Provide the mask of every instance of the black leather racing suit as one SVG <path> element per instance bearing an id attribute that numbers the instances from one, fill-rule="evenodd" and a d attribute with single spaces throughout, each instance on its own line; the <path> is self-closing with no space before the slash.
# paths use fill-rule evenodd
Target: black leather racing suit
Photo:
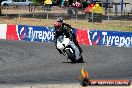
<path id="1" fill-rule="evenodd" d="M 76 41 L 76 36 L 73 32 L 72 33 L 73 29 L 69 24 L 63 23 L 62 22 L 62 27 L 61 31 L 56 29 L 54 30 L 56 30 L 55 32 L 54 41 L 56 46 L 57 42 L 57 38 L 62 35 L 63 35 L 63 32 L 65 34 L 68 39 L 69 37 L 71 41 L 73 41 L 78 48 L 81 53 L 82 53 L 82 50 L 78 43 L 77 39 Z M 56 48 L 62 55 L 62 51 L 56 47 Z"/>

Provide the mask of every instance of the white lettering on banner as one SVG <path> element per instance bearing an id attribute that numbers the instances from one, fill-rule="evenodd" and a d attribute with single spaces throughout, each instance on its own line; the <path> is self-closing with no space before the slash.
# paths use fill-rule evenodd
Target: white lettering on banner
<path id="1" fill-rule="evenodd" d="M 104 35 L 103 40 L 103 44 L 105 44 L 105 38 L 106 40 L 105 36 L 107 35 L 107 32 L 102 32 L 103 37 Z"/>
<path id="2" fill-rule="evenodd" d="M 123 46 L 127 46 L 128 47 L 132 45 L 132 37 L 128 37 L 124 38 L 126 37 L 113 36 L 109 36 L 108 37 L 107 32 L 102 32 L 103 38 L 103 44 L 109 46 L 114 45 L 112 44 L 119 46 L 119 47 Z"/>
<path id="3" fill-rule="evenodd" d="M 130 40 L 131 40 L 128 36 L 126 39 L 126 46 L 129 46 L 131 42 Z"/>
<path id="4" fill-rule="evenodd" d="M 32 27 L 27 28 L 29 29 L 29 39 L 30 37 L 32 42 L 35 38 L 36 40 L 37 38 L 42 40 L 42 42 L 46 39 L 48 40 L 52 39 L 52 41 L 54 37 L 54 33 L 50 31 L 34 31 Z"/>
<path id="5" fill-rule="evenodd" d="M 117 45 L 118 47 L 119 41 L 120 41 L 118 36 L 116 36 L 115 39 L 115 45 Z"/>
<path id="6" fill-rule="evenodd" d="M 125 40 L 122 36 L 120 39 L 119 45 L 120 47 L 124 45 L 123 41 L 125 41 Z"/>

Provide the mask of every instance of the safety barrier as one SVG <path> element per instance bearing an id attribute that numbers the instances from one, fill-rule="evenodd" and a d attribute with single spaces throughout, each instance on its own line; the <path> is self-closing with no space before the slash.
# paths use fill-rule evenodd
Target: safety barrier
<path id="1" fill-rule="evenodd" d="M 0 39 L 15 40 L 20 40 L 31 41 L 46 42 L 52 42 L 54 38 L 54 29 L 50 27 L 33 26 L 19 25 L 12 25 L 0 24 Z"/>
<path id="2" fill-rule="evenodd" d="M 88 45 L 97 45 L 110 46 L 125 47 L 132 47 L 132 32 L 126 32 L 112 31 L 96 30 L 84 30 L 80 29 L 82 30 L 77 30 L 76 35 L 77 35 L 77 39 L 79 42 L 80 43 Z"/>
<path id="3" fill-rule="evenodd" d="M 74 32 L 76 35 L 76 37 L 78 41 L 80 44 L 93 45 L 98 45 L 109 46 L 126 47 L 132 47 L 132 32 L 126 32 L 112 31 L 96 30 L 77 29 L 75 29 Z M 54 33 L 55 31 L 53 27 L 49 27 L 35 26 L 19 25 L 12 25 L 4 24 L 0 24 L 0 39 L 15 40 L 22 40 L 34 42 L 34 41 L 41 42 L 53 42 L 54 38 Z"/>

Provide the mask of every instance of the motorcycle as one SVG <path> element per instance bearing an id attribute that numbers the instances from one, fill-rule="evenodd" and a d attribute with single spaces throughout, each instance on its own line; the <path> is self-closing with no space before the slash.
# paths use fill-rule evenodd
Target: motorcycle
<path id="1" fill-rule="evenodd" d="M 67 57 L 69 59 L 74 63 L 79 63 L 83 62 L 83 58 L 81 54 L 81 53 L 78 48 L 74 43 L 73 41 L 69 41 L 71 40 L 65 36 L 67 35 L 62 35 L 58 37 L 57 40 L 57 44 L 56 44 L 58 49 L 60 49 L 63 53 L 63 55 Z M 76 51 L 76 52 L 75 53 L 75 51 Z"/>

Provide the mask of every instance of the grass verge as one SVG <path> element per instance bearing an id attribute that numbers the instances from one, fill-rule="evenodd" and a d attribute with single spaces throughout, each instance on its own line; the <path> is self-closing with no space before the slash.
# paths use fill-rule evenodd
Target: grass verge
<path id="1" fill-rule="evenodd" d="M 88 22 L 87 20 L 65 20 L 65 22 L 71 24 L 69 25 L 73 25 L 71 26 L 75 28 L 85 29 L 89 29 L 102 30 L 107 30 L 120 31 L 124 31 L 131 32 L 132 30 L 132 21 L 122 21 L 116 20 L 112 21 L 114 20 L 107 21 L 105 20 L 99 23 L 95 22 L 97 23 Z M 29 18 L 19 18 L 21 19 L 17 18 L 11 18 L 1 17 L 0 20 L 0 24 L 18 24 L 23 25 L 38 26 L 53 26 L 56 21 L 55 19 L 45 19 Z"/>

